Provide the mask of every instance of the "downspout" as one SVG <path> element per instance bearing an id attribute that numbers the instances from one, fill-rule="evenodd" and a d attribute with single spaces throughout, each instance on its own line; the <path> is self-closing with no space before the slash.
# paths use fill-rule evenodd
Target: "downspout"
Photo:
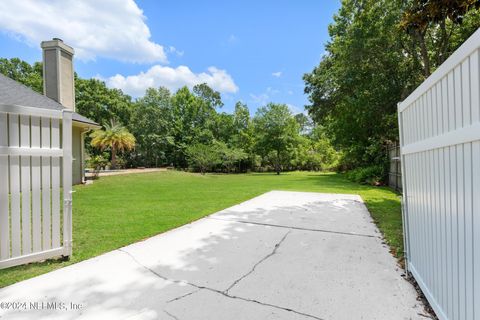
<path id="1" fill-rule="evenodd" d="M 81 139 L 80 143 L 81 145 L 81 162 L 80 160 L 81 176 L 82 184 L 84 184 L 86 183 L 85 174 L 85 145 L 84 147 L 85 139 L 85 134 L 92 129 L 88 128 L 84 128 L 80 135 Z"/>

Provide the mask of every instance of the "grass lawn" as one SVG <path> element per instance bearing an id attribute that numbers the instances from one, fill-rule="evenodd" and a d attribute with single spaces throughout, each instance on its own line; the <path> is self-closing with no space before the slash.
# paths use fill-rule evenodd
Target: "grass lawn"
<path id="1" fill-rule="evenodd" d="M 91 185 L 75 187 L 73 211 L 73 257 L 68 261 L 53 260 L 0 270 L 0 288 L 4 286 L 54 270 L 98 255 L 177 227 L 259 195 L 270 190 L 285 190 L 359 194 L 364 200 L 374 219 L 390 245 L 393 254 L 400 258 L 403 253 L 402 227 L 399 196 L 388 188 L 365 186 L 350 182 L 341 175 L 306 172 L 283 173 L 279 176 L 273 174 L 203 175 L 171 171 L 115 176 L 102 178 Z"/>

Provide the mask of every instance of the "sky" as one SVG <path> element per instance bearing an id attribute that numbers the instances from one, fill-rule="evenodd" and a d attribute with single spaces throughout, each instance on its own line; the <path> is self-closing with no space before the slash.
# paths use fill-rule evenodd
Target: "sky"
<path id="1" fill-rule="evenodd" d="M 109 87 L 118 88 L 135 98 L 142 96 L 146 88 L 164 86 L 174 91 L 185 85 L 191 87 L 204 81 L 220 93 L 225 104 L 223 111 L 232 112 L 236 102 L 241 101 L 247 104 L 252 113 L 259 107 L 271 102 L 288 104 L 293 113 L 303 112 L 308 100 L 304 93 L 303 74 L 312 70 L 319 62 L 324 52 L 324 47 L 328 40 L 328 27 L 340 6 L 340 0 L 293 0 L 221 1 L 167 0 L 163 1 L 145 0 L 18 0 L 0 2 L 0 57 L 7 58 L 18 57 L 31 63 L 41 60 L 40 42 L 55 37 L 61 38 L 67 44 L 75 48 L 75 71 L 83 78 L 95 77 L 104 80 Z"/>

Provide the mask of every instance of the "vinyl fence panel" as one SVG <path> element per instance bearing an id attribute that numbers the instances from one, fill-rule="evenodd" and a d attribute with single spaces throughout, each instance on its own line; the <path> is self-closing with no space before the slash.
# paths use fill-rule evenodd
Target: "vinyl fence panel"
<path id="1" fill-rule="evenodd" d="M 31 207 L 30 203 L 31 199 L 31 176 L 30 165 L 31 167 L 30 157 L 26 156 L 22 156 L 21 161 L 21 182 L 22 204 L 22 242 L 23 254 L 27 254 L 31 253 Z M 23 115 L 20 118 L 20 144 L 22 148 L 30 148 L 30 117 Z"/>
<path id="2" fill-rule="evenodd" d="M 11 253 L 13 257 L 19 256 L 21 253 L 21 224 L 20 201 L 20 157 L 16 155 L 12 155 L 9 160 L 10 186 L 10 212 L 11 234 Z M 9 147 L 19 147 L 19 115 L 10 114 L 9 117 Z"/>
<path id="3" fill-rule="evenodd" d="M 3 177 L 0 180 L 0 260 L 4 260 L 10 258 L 10 240 L 9 233 L 10 235 L 9 214 L 9 190 L 8 186 L 9 182 L 8 178 L 8 158 L 0 156 L 0 177 Z M 8 138 L 7 113 L 0 113 L 0 145 L 4 146 L 8 145 Z"/>
<path id="4" fill-rule="evenodd" d="M 461 47 L 407 98 L 398 105 L 402 170 L 403 174 L 403 214 L 407 267 L 419 284 L 440 319 L 445 320 L 467 320 L 480 319 L 480 104 L 480 30 L 476 31 Z"/>
<path id="5" fill-rule="evenodd" d="M 0 269 L 59 256 L 71 256 L 71 203 L 72 115 L 71 111 L 59 111 L 8 105 L 0 105 Z M 64 203 L 63 210 L 60 202 L 62 198 L 62 186 Z M 62 218 L 65 224 L 61 225 Z"/>

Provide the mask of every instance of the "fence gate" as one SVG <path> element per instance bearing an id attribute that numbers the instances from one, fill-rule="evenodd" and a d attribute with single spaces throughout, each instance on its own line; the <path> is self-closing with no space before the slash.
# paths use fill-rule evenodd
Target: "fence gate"
<path id="1" fill-rule="evenodd" d="M 480 30 L 476 31 L 459 49 L 404 101 L 398 107 L 404 192 L 404 227 L 407 267 L 419 284 L 440 319 L 445 320 L 467 320 L 480 319 L 480 105 L 480 60 Z"/>
<path id="2" fill-rule="evenodd" d="M 389 186 L 397 191 L 402 191 L 402 174 L 401 170 L 400 151 L 400 146 L 395 143 L 387 149 L 389 161 L 388 184 Z"/>
<path id="3" fill-rule="evenodd" d="M 63 255 L 68 257 L 71 253 L 71 184 L 72 174 L 71 170 L 72 152 L 72 115 L 70 111 L 62 111 L 7 105 L 0 105 L 0 269 Z"/>

